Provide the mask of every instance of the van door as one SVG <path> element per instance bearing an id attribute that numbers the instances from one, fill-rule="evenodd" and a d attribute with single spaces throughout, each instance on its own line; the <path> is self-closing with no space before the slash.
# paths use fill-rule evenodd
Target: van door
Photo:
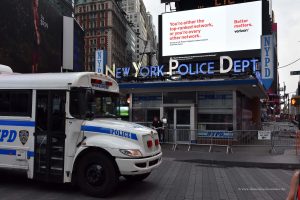
<path id="1" fill-rule="evenodd" d="M 36 116 L 35 139 L 35 151 L 34 174 L 34 178 L 38 180 L 48 181 L 53 182 L 63 182 L 64 166 L 65 138 L 65 121 L 66 115 L 65 113 L 66 91 L 53 91 L 37 91 L 36 108 Z"/>

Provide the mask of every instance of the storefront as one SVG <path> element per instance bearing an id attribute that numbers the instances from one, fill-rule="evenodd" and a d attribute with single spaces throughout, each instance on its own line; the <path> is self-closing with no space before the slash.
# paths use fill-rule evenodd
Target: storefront
<path id="1" fill-rule="evenodd" d="M 123 96 L 126 97 L 129 109 L 129 120 L 138 123 L 150 126 L 154 117 L 167 118 L 167 127 L 170 129 L 186 129 L 204 131 L 220 130 L 224 131 L 260 129 L 261 124 L 260 99 L 265 98 L 266 94 L 260 82 L 254 77 L 250 76 L 250 78 L 244 79 L 222 79 L 200 80 L 168 81 L 141 82 L 129 83 L 120 83 L 120 89 Z"/>

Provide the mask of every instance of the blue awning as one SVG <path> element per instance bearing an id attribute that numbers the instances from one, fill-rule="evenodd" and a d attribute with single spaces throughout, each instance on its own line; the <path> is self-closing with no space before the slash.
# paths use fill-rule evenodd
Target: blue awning
<path id="1" fill-rule="evenodd" d="M 244 79 L 242 80 L 215 80 L 195 81 L 168 81 L 150 82 L 146 82 L 140 83 L 142 82 L 134 83 L 120 83 L 119 85 L 120 89 L 125 89 L 144 88 L 160 88 L 165 87 L 163 88 L 178 87 L 184 87 L 205 86 L 219 86 L 240 85 L 255 85 L 259 84 L 257 79 Z"/>

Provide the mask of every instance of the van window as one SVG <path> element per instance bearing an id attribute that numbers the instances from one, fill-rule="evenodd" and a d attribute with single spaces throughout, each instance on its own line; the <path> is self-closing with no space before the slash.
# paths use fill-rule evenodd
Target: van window
<path id="1" fill-rule="evenodd" d="M 0 90 L 0 115 L 5 116 L 31 116 L 32 104 L 32 90 Z"/>

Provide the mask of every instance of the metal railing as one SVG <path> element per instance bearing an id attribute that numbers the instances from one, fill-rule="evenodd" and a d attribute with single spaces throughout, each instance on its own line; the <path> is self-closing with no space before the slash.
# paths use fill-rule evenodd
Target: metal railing
<path id="1" fill-rule="evenodd" d="M 188 152 L 192 146 L 208 146 L 210 153 L 214 147 L 226 147 L 226 153 L 230 153 L 234 147 L 268 147 L 272 152 L 276 152 L 276 149 L 281 147 L 292 148 L 296 148 L 296 130 L 269 131 L 255 130 L 221 131 L 200 130 L 182 129 L 171 129 L 169 130 L 165 130 L 163 135 L 162 142 L 163 143 L 172 145 L 172 150 L 176 150 L 178 145 L 188 145 Z"/>

